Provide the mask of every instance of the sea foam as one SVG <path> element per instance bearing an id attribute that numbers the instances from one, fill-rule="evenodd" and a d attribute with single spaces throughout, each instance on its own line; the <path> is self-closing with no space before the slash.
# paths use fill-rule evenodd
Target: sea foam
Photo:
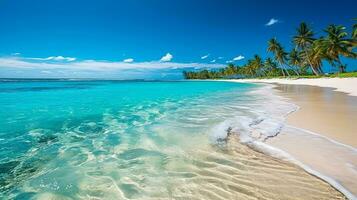
<path id="1" fill-rule="evenodd" d="M 293 112 L 299 108 L 296 105 L 288 102 L 282 97 L 273 94 L 272 86 L 266 85 L 262 87 L 257 89 L 250 92 L 249 93 L 256 95 L 257 98 L 251 103 L 247 102 L 247 112 L 241 114 L 225 120 L 212 128 L 211 133 L 212 140 L 223 139 L 227 136 L 227 129 L 231 128 L 234 133 L 239 135 L 241 143 L 250 143 L 256 141 L 265 141 L 267 138 L 276 136 L 284 126 L 286 117 L 289 113 Z"/>

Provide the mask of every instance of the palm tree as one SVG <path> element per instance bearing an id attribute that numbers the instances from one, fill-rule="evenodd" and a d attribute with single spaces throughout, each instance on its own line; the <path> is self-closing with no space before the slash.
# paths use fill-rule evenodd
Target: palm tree
<path id="1" fill-rule="evenodd" d="M 352 34 L 351 39 L 352 37 L 352 49 L 356 47 L 357 47 L 357 24 L 354 24 L 353 27 Z"/>
<path id="2" fill-rule="evenodd" d="M 253 62 L 252 58 L 251 60 L 250 58 L 247 62 L 246 67 L 245 65 L 244 70 L 245 74 L 251 76 L 249 77 L 253 77 L 256 73 Z"/>
<path id="3" fill-rule="evenodd" d="M 297 35 L 293 37 L 293 41 L 297 48 L 301 49 L 304 53 L 306 61 L 309 63 L 311 69 L 315 75 L 319 75 L 319 72 L 315 69 L 312 67 L 311 58 L 309 58 L 307 51 L 308 51 L 312 44 L 315 39 L 313 38 L 314 34 L 312 30 L 308 27 L 306 23 L 302 22 L 297 29 Z"/>
<path id="4" fill-rule="evenodd" d="M 326 57 L 324 51 L 325 50 L 321 47 L 323 44 L 323 39 L 317 39 L 319 40 L 314 40 L 314 41 L 308 51 L 306 56 L 308 56 L 310 60 L 311 67 L 316 70 L 319 70 L 319 73 L 323 73 L 322 68 L 321 70 L 322 64 L 322 60 Z"/>
<path id="5" fill-rule="evenodd" d="M 325 55 L 329 61 L 333 64 L 335 61 L 338 65 L 340 73 L 341 72 L 345 72 L 345 70 L 344 66 L 341 61 L 340 56 L 341 55 L 349 57 L 353 57 L 355 56 L 353 52 L 349 50 L 352 46 L 352 42 L 351 40 L 346 38 L 349 34 L 344 30 L 347 29 L 343 26 L 329 25 L 325 31 L 328 35 L 322 40 L 321 44 L 321 48 L 323 48 Z"/>
<path id="6" fill-rule="evenodd" d="M 274 60 L 270 58 L 267 58 L 264 63 L 263 66 L 264 64 L 264 68 L 266 72 L 267 70 L 267 74 L 265 74 L 269 76 L 280 75 L 279 71 L 278 71 L 276 62 L 272 61 Z"/>
<path id="7" fill-rule="evenodd" d="M 285 74 L 284 69 L 289 77 L 290 76 L 289 72 L 285 69 L 284 65 L 286 60 L 287 53 L 285 52 L 283 48 L 280 44 L 276 39 L 277 38 L 273 38 L 268 41 L 268 47 L 267 49 L 268 51 L 273 53 L 274 55 L 275 60 L 279 63 L 283 76 L 285 76 Z"/>
<path id="8" fill-rule="evenodd" d="M 256 75 L 263 76 L 261 75 L 265 74 L 265 72 L 263 66 L 264 66 L 263 63 L 262 58 L 258 55 L 254 55 L 254 57 L 251 63 Z"/>
<path id="9" fill-rule="evenodd" d="M 353 40 L 357 40 L 357 24 L 354 24 L 352 28 L 352 38 Z M 356 19 L 352 19 L 355 21 L 357 21 L 357 18 L 354 18 Z M 355 43 L 354 43 L 355 45 L 357 44 Z"/>
<path id="10" fill-rule="evenodd" d="M 225 75 L 227 76 L 231 76 L 235 74 L 236 73 L 236 69 L 238 69 L 233 65 L 235 64 L 232 63 L 228 64 L 228 65 L 225 69 Z"/>
<path id="11" fill-rule="evenodd" d="M 272 69 L 277 67 L 275 62 L 270 58 L 267 58 L 264 63 L 264 68 L 267 70 L 272 70 Z"/>
<path id="12" fill-rule="evenodd" d="M 289 64 L 292 66 L 294 66 L 301 69 L 303 67 L 300 67 L 302 62 L 301 59 L 300 54 L 301 53 L 296 50 L 296 49 L 292 49 L 292 50 L 289 54 Z"/>

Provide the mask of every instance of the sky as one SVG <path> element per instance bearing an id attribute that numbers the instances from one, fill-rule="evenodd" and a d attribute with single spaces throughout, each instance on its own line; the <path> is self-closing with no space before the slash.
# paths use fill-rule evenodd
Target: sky
<path id="1" fill-rule="evenodd" d="M 49 1 L 39 0 L 0 0 L 0 78 L 96 78 L 119 79 L 182 79 L 182 70 L 193 70 L 225 67 L 229 61 L 242 66 L 253 54 L 258 54 L 265 58 L 271 56 L 266 50 L 268 40 L 274 36 L 281 42 L 286 50 L 290 50 L 292 46 L 291 40 L 300 22 L 305 21 L 312 27 L 317 36 L 324 35 L 323 29 L 330 24 L 340 24 L 346 26 L 349 32 L 353 24 L 352 18 L 356 18 L 357 1 L 353 0 L 326 1 L 318 0 L 313 1 L 309 0 L 290 1 L 274 0 L 267 1 L 259 0 L 137 0 L 53 0 Z M 350 70 L 357 70 L 356 60 L 344 59 Z"/>

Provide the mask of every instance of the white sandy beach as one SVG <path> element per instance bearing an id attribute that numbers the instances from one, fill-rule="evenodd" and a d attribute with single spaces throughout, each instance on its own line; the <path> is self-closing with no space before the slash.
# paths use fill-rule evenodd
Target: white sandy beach
<path id="1" fill-rule="evenodd" d="M 229 80 L 227 81 L 236 82 L 247 82 L 268 83 L 286 84 L 301 85 L 307 85 L 311 86 L 328 87 L 335 88 L 337 92 L 338 91 L 348 93 L 348 94 L 353 96 L 357 96 L 357 78 L 329 78 L 307 79 L 280 79 L 274 78 L 276 79 L 239 79 Z"/>
<path id="2" fill-rule="evenodd" d="M 357 191 L 357 151 L 356 147 L 357 143 L 357 139 L 355 122 L 357 122 L 357 78 L 323 78 L 319 79 L 258 79 L 236 80 L 226 80 L 234 82 L 271 83 L 276 85 L 274 90 L 276 94 L 299 106 L 298 110 L 288 116 L 286 125 L 277 137 L 273 137 L 265 142 L 270 145 L 286 152 L 294 159 L 298 161 L 299 165 L 309 172 L 325 180 L 345 194 L 350 199 L 356 199 Z"/>

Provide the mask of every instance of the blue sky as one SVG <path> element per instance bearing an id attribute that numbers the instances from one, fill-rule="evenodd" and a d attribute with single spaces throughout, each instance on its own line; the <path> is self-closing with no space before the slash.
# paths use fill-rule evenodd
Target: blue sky
<path id="1" fill-rule="evenodd" d="M 181 70 L 186 69 L 215 68 L 225 66 L 227 61 L 233 61 L 237 64 L 242 64 L 250 57 L 257 53 L 267 58 L 266 45 L 268 39 L 275 37 L 282 42 L 287 50 L 291 48 L 291 40 L 296 28 L 301 21 L 305 21 L 312 26 L 318 36 L 324 33 L 322 29 L 331 24 L 342 24 L 350 28 L 353 23 L 352 19 L 357 17 L 355 10 L 357 2 L 352 0 L 340 0 L 336 2 L 302 0 L 298 1 L 291 1 L 273 0 L 269 1 L 229 0 L 189 0 L 166 1 L 160 0 L 122 0 L 80 1 L 54 0 L 50 1 L 28 0 L 0 0 L 0 77 L 15 77 L 22 78 L 27 77 L 52 78 L 56 77 L 91 78 L 116 78 L 120 79 L 143 78 L 156 78 L 174 79 L 181 78 Z M 345 60 L 350 68 L 357 65 L 355 60 Z"/>

